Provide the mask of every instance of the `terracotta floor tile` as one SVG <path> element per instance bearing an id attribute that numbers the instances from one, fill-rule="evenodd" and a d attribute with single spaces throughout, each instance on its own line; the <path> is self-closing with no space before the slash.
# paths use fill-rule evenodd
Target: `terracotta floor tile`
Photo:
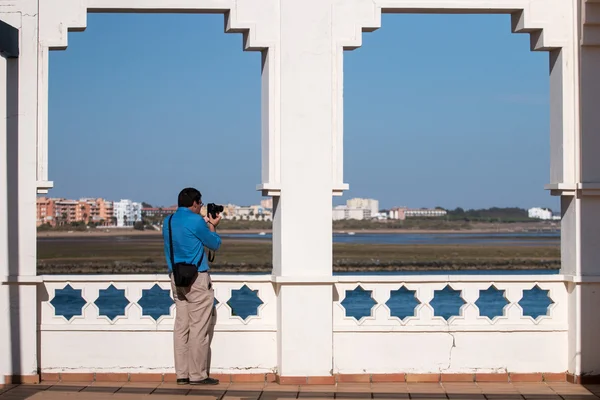
<path id="1" fill-rule="evenodd" d="M 406 383 L 374 383 L 371 385 L 371 389 L 373 393 L 378 392 L 398 392 L 407 393 L 408 391 L 408 387 Z"/>
<path id="2" fill-rule="evenodd" d="M 128 396 L 139 396 L 148 395 L 153 392 L 156 388 L 156 386 L 151 386 L 145 387 L 125 385 L 119 389 L 115 394 L 121 396 L 127 395 Z"/>
<path id="3" fill-rule="evenodd" d="M 32 384 L 14 385 L 15 386 L 19 386 L 17 387 L 21 388 L 36 390 L 46 390 L 59 382 L 52 382 L 44 381 L 43 383 L 37 384 Z"/>
<path id="4" fill-rule="evenodd" d="M 38 390 L 15 388 L 9 391 L 8 391 L 1 395 L 0 394 L 0 399 L 5 400 L 22 400 L 34 398 L 39 398 L 39 395 L 44 393 Z"/>
<path id="5" fill-rule="evenodd" d="M 333 399 L 335 394 L 334 390 L 329 392 L 325 391 L 324 392 L 314 391 L 303 391 L 301 390 L 298 395 L 298 398 L 311 399 L 313 400 L 318 399 Z"/>
<path id="6" fill-rule="evenodd" d="M 234 390 L 228 389 L 225 393 L 223 397 L 224 400 L 258 400 L 262 392 L 259 390 L 253 390 L 255 391 L 248 390 L 244 391 L 240 390 Z"/>
<path id="7" fill-rule="evenodd" d="M 454 393 L 450 394 L 449 392 L 448 397 L 448 398 L 452 400 L 486 400 L 485 396 L 481 393 L 475 394 L 477 393 Z"/>
<path id="8" fill-rule="evenodd" d="M 460 388 L 479 388 L 478 384 L 475 382 L 442 382 L 440 385 L 444 388 L 455 388 L 453 387 Z"/>
<path id="9" fill-rule="evenodd" d="M 456 384 L 450 383 L 442 383 L 442 387 L 447 393 L 458 394 L 483 394 L 483 390 L 474 383 L 463 384 L 457 383 Z"/>
<path id="10" fill-rule="evenodd" d="M 113 394 L 118 391 L 122 387 L 125 382 L 95 382 L 84 388 L 81 392 L 84 393 L 100 393 Z"/>
<path id="11" fill-rule="evenodd" d="M 293 392 L 298 393 L 300 388 L 299 385 L 282 385 L 275 383 L 268 383 L 263 389 L 264 394 L 265 393 L 270 392 Z"/>
<path id="12" fill-rule="evenodd" d="M 265 387 L 265 383 L 231 383 L 228 388 L 228 390 L 243 391 L 261 391 Z"/>
<path id="13" fill-rule="evenodd" d="M 177 395 L 165 394 L 152 394 L 152 395 L 145 397 L 138 398 L 141 400 L 167 400 L 178 399 L 182 399 L 185 397 L 181 397 Z M 112 398 L 110 399 L 106 399 L 108 400 L 112 400 Z"/>
<path id="14" fill-rule="evenodd" d="M 216 391 L 220 391 L 224 392 L 229 389 L 231 384 L 229 383 L 220 383 L 217 385 L 187 385 L 187 387 L 191 388 L 191 389 L 200 391 L 201 390 Z"/>
<path id="15" fill-rule="evenodd" d="M 320 398 L 334 398 L 335 394 L 336 393 L 332 391 L 330 392 L 325 391 L 321 392 L 317 391 L 300 391 L 298 394 L 298 398 L 309 398 L 313 399 Z"/>
<path id="16" fill-rule="evenodd" d="M 513 394 L 503 393 L 496 393 L 490 394 L 486 392 L 484 392 L 485 396 L 488 400 L 522 400 L 524 399 L 522 395 L 517 393 Z"/>
<path id="17" fill-rule="evenodd" d="M 199 386 L 193 385 L 187 385 L 183 387 L 187 387 L 193 391 L 198 393 L 202 392 L 207 393 L 218 393 L 222 394 L 226 392 L 229 388 L 229 386 L 227 385 L 212 385 L 208 386 L 198 385 Z"/>
<path id="18" fill-rule="evenodd" d="M 154 389 L 150 394 L 151 396 L 158 395 L 181 396 L 185 396 L 190 390 L 190 385 L 180 385 L 169 383 L 163 383 Z"/>
<path id="19" fill-rule="evenodd" d="M 540 385 L 520 386 L 515 386 L 518 392 L 525 395 L 526 394 L 556 394 L 549 386 L 542 384 L 538 384 Z"/>
<path id="20" fill-rule="evenodd" d="M 42 391 L 44 392 L 39 392 L 33 396 L 32 396 L 26 399 L 29 400 L 61 400 L 68 399 L 70 395 L 68 395 L 63 392 L 64 393 L 58 392 L 52 392 Z M 0 397 L 0 399 L 4 400 L 4 397 Z"/>
<path id="21" fill-rule="evenodd" d="M 112 399 L 112 394 L 100 393 L 88 393 L 66 394 L 63 393 L 61 397 L 53 397 L 62 393 L 58 392 L 50 393 L 51 397 L 46 397 L 46 392 L 43 392 L 40 400 L 58 399 L 67 400 L 65 399 L 80 400 L 99 400 Z"/>
<path id="22" fill-rule="evenodd" d="M 302 392 L 335 392 L 337 389 L 336 385 L 301 385 L 299 391 Z"/>
<path id="23" fill-rule="evenodd" d="M 335 397 L 337 399 L 371 399 L 371 394 L 370 390 L 368 391 L 358 392 L 344 391 L 340 392 L 340 391 L 336 392 Z"/>
<path id="24" fill-rule="evenodd" d="M 322 396 L 320 397 L 316 397 L 318 396 L 311 397 L 312 394 L 311 394 L 307 397 L 303 397 L 300 395 L 299 395 L 300 397 L 298 398 L 303 398 L 313 400 L 329 400 L 333 399 L 333 393 L 331 397 Z M 304 395 L 307 396 L 306 394 Z"/>
<path id="25" fill-rule="evenodd" d="M 423 384 L 414 384 L 408 383 L 407 386 L 409 393 L 414 394 L 428 393 L 431 394 L 445 393 L 445 391 L 439 383 Z"/>
<path id="26" fill-rule="evenodd" d="M 12 389 L 13 389 L 19 385 L 13 384 L 8 384 L 6 385 L 0 385 L 0 395 Z"/>
<path id="27" fill-rule="evenodd" d="M 583 395 L 591 394 L 587 389 L 582 386 L 569 384 L 570 385 L 558 385 L 550 384 L 549 386 L 552 390 L 561 395 L 564 394 L 566 395 L 571 394 L 575 395 L 576 394 L 585 394 Z"/>
<path id="28" fill-rule="evenodd" d="M 444 393 L 410 393 L 410 398 L 412 399 L 427 400 L 432 400 L 447 399 L 446 394 Z"/>
<path id="29" fill-rule="evenodd" d="M 148 395 L 134 394 L 125 394 L 117 392 L 106 399 L 115 400 L 153 400 L 153 397 L 149 397 Z M 70 399 L 68 398 L 64 400 L 77 400 L 75 399 Z"/>
<path id="30" fill-rule="evenodd" d="M 56 384 L 47 389 L 47 391 L 52 392 L 74 393 L 79 392 L 88 386 L 87 384 L 75 383 L 60 383 L 60 382 Z"/>
<path id="31" fill-rule="evenodd" d="M 340 393 L 340 392 L 347 393 L 371 393 L 371 384 L 355 383 L 339 383 L 337 386 L 337 392 Z"/>
<path id="32" fill-rule="evenodd" d="M 269 391 L 263 392 L 260 398 L 262 400 L 274 400 L 283 399 L 287 400 L 292 399 L 296 399 L 298 395 L 298 392 L 290 391 L 277 391 L 271 390 Z"/>
<path id="33" fill-rule="evenodd" d="M 300 386 L 298 398 L 309 398 L 313 400 L 320 399 L 333 399 L 337 388 L 335 385 L 306 385 L 304 386 Z"/>
<path id="34" fill-rule="evenodd" d="M 379 400 L 390 400 L 405 399 L 409 399 L 409 395 L 408 392 L 401 392 L 393 393 L 379 392 L 377 393 L 373 393 L 373 398 Z"/>
<path id="35" fill-rule="evenodd" d="M 222 398 L 225 392 L 219 391 L 194 390 L 193 389 L 188 392 L 187 397 L 192 397 L 196 400 L 218 400 Z"/>
<path id="36" fill-rule="evenodd" d="M 121 385 L 122 388 L 152 388 L 152 389 L 156 388 L 161 385 L 161 383 L 155 382 L 156 383 L 150 382 L 126 382 Z"/>

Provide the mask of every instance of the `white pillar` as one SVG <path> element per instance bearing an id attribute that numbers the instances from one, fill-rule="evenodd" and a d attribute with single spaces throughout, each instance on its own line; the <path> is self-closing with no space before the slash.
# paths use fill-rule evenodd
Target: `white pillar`
<path id="1" fill-rule="evenodd" d="M 8 94 L 2 98 L 8 102 L 5 107 L 0 107 L 7 114 L 6 125 L 0 132 L 6 139 L 6 147 L 0 147 L 7 155 L 1 159 L 7 164 L 2 169 L 3 176 L 0 180 L 0 278 L 4 281 L 0 293 L 2 326 L 0 336 L 5 344 L 8 338 L 9 352 L 1 352 L 3 375 L 10 380 L 16 375 L 18 381 L 36 381 L 38 371 L 37 315 L 36 260 L 36 135 L 37 113 L 37 58 L 38 54 L 37 31 L 37 1 L 24 1 L 19 4 L 22 12 L 7 14 L 10 19 L 19 18 L 13 26 L 19 27 L 20 49 L 19 57 L 2 61 L 4 76 L 0 81 Z M 4 218 L 2 212 L 7 212 Z"/>
<path id="2" fill-rule="evenodd" d="M 280 3 L 280 96 L 278 100 L 280 105 L 281 149 L 280 163 L 281 195 L 274 198 L 273 273 L 280 282 L 278 301 L 278 374 L 283 377 L 332 376 L 332 287 L 330 282 L 332 273 L 332 196 L 333 186 L 332 145 L 334 84 L 333 79 L 334 53 L 332 49 L 332 27 L 331 22 L 332 4 L 330 0 L 307 0 L 302 2 L 288 1 Z"/>
<path id="3" fill-rule="evenodd" d="M 38 117 L 37 128 L 37 193 L 42 194 L 48 193 L 49 189 L 53 188 L 53 182 L 48 180 L 48 107 L 49 75 L 49 48 L 40 43 L 38 51 L 38 107 L 37 113 Z"/>
<path id="4" fill-rule="evenodd" d="M 585 19 L 600 20 L 600 3 L 589 2 L 577 17 L 578 25 L 582 27 L 581 31 L 582 37 L 575 38 L 577 51 L 573 58 L 575 69 L 575 85 L 576 95 L 571 107 L 576 113 L 573 133 L 569 132 L 575 151 L 574 163 L 562 168 L 567 172 L 569 167 L 574 170 L 575 184 L 564 184 L 563 189 L 556 191 L 561 194 L 562 222 L 561 243 L 562 273 L 569 276 L 573 283 L 569 284 L 569 322 L 568 371 L 580 382 L 600 376 L 600 347 L 597 343 L 597 335 L 600 330 L 600 314 L 598 310 L 600 302 L 600 159 L 597 155 L 600 150 L 600 114 L 597 109 L 600 102 L 600 35 L 590 35 L 588 29 L 596 29 L 600 34 L 600 27 L 586 27 Z"/>
<path id="5" fill-rule="evenodd" d="M 9 375 L 10 367 L 10 357 L 11 353 L 10 344 L 10 326 L 8 285 L 3 283 L 8 275 L 8 233 L 6 221 L 7 221 L 7 210 L 6 197 L 7 193 L 6 170 L 7 163 L 6 138 L 6 131 L 7 106 L 6 102 L 7 86 L 7 59 L 0 55 L 0 352 L 3 356 L 0 359 L 0 384 L 4 382 L 3 376 Z"/>

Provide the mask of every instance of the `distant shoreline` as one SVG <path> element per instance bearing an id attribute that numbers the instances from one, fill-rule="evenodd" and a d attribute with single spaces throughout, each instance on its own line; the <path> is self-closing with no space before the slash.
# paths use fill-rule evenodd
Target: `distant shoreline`
<path id="1" fill-rule="evenodd" d="M 373 229 L 343 230 L 333 230 L 333 234 L 347 234 L 350 232 L 357 234 L 467 234 L 523 233 L 545 233 L 560 232 L 560 229 L 552 230 L 532 230 L 510 229 L 505 228 L 503 229 L 442 229 L 438 230 L 434 229 Z M 148 230 L 142 231 L 131 229 L 96 229 L 85 231 L 46 231 L 37 233 L 37 237 L 80 237 L 125 236 L 152 236 L 161 235 L 161 232 Z M 257 235 L 263 233 L 268 234 L 272 234 L 272 230 L 249 229 L 245 230 L 225 229 L 223 230 L 218 230 L 218 233 L 229 235 L 242 234 L 252 234 Z"/>

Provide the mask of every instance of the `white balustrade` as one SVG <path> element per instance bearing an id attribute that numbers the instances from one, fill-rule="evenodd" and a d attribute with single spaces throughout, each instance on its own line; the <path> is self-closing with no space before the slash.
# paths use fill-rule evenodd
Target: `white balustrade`
<path id="1" fill-rule="evenodd" d="M 563 372 L 567 370 L 568 319 L 567 284 L 560 275 L 502 276 L 455 275 L 451 276 L 423 276 L 387 277 L 367 276 L 340 277 L 336 286 L 334 313 L 334 370 L 338 373 L 359 373 L 366 371 L 373 373 L 405 372 L 410 373 L 432 373 Z M 358 319 L 348 314 L 344 305 L 347 294 L 358 287 L 370 292 L 374 304 L 369 314 Z M 392 292 L 403 287 L 413 292 L 417 304 L 412 315 L 402 319 L 396 316 L 387 304 Z M 548 293 L 549 306 L 545 315 L 533 317 L 523 314 L 523 294 L 536 287 Z M 500 315 L 490 318 L 481 314 L 477 304 L 481 293 L 491 287 L 501 292 L 506 303 Z M 433 304 L 435 299 L 446 286 L 459 292 L 464 304 L 447 319 L 439 315 Z"/>
<path id="2" fill-rule="evenodd" d="M 67 371 L 88 372 L 93 371 L 116 372 L 173 372 L 172 336 L 175 314 L 175 304 L 171 305 L 165 314 L 155 319 L 144 310 L 143 294 L 157 285 L 172 303 L 171 284 L 167 275 L 51 275 L 42 277 L 44 282 L 38 295 L 41 302 L 40 326 L 42 349 L 41 365 L 42 371 Z M 276 364 L 276 301 L 274 287 L 269 276 L 214 276 L 216 318 L 212 364 L 214 372 L 233 372 L 240 369 L 246 369 L 250 372 L 271 372 Z M 102 290 L 111 287 L 124 291 L 125 297 L 129 304 L 125 307 L 124 314 L 113 319 L 103 315 L 96 303 Z M 262 304 L 255 308 L 257 314 L 244 318 L 236 316 L 228 303 L 234 291 L 241 289 L 245 286 L 256 293 Z M 66 318 L 52 304 L 56 296 L 60 296 L 61 290 L 69 287 L 81 291 L 82 314 Z"/>
<path id="3" fill-rule="evenodd" d="M 567 283 L 562 275 L 466 275 L 430 276 L 337 276 L 329 283 L 334 291 L 333 320 L 334 373 L 385 373 L 408 372 L 421 373 L 508 372 L 564 372 L 567 368 L 568 320 Z M 166 275 L 58 275 L 42 277 L 39 295 L 40 304 L 41 371 L 102 372 L 173 372 L 172 333 L 176 307 L 171 302 L 170 281 Z M 279 285 L 306 285 L 309 297 L 311 282 L 286 282 L 267 275 L 231 276 L 213 275 L 217 314 L 212 351 L 212 372 L 236 372 L 253 373 L 276 372 L 278 321 L 277 295 Z M 98 304 L 102 304 L 101 290 L 122 290 L 123 315 L 105 316 Z M 66 288 L 81 291 L 81 311 L 80 315 L 61 315 L 62 307 L 54 308 Z M 542 300 L 547 290 L 547 312 L 529 317 L 523 299 L 533 289 Z M 445 289 L 454 291 L 454 299 L 464 304 L 443 318 L 437 310 L 440 292 Z M 161 316 L 150 316 L 146 297 L 150 290 L 166 299 Z M 489 318 L 479 308 L 489 294 L 507 304 Z M 347 307 L 351 295 L 357 288 L 371 305 L 358 304 L 363 316 L 355 317 Z M 404 310 L 400 316 L 390 300 L 399 289 L 409 291 L 394 302 Z M 232 304 L 242 299 L 250 303 L 242 314 Z M 409 300 L 415 305 L 404 307 Z M 240 297 L 240 289 L 247 292 Z"/>

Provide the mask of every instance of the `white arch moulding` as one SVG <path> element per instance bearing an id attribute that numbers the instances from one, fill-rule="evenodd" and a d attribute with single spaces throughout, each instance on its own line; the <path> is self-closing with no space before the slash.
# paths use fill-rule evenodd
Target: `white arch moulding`
<path id="1" fill-rule="evenodd" d="M 48 112 L 48 50 L 67 48 L 69 31 L 85 29 L 87 12 L 225 13 L 225 31 L 244 34 L 244 50 L 262 51 L 262 181 L 257 187 L 265 195 L 274 196 L 273 273 L 278 290 L 277 372 L 283 376 L 329 376 L 332 370 L 332 252 L 331 199 L 347 189 L 343 176 L 343 51 L 361 46 L 362 32 L 375 30 L 381 26 L 381 13 L 503 13 L 512 15 L 512 31 L 530 34 L 532 51 L 550 51 L 551 119 L 551 161 L 549 190 L 562 198 L 562 272 L 569 276 L 569 340 L 564 349 L 570 362 L 564 368 L 575 376 L 600 375 L 600 348 L 595 348 L 592 333 L 600 329 L 600 320 L 592 305 L 600 301 L 600 248 L 597 244 L 600 219 L 600 160 L 595 155 L 600 144 L 600 113 L 594 111 L 600 101 L 600 1 L 592 0 L 563 1 L 559 0 L 315 0 L 293 1 L 269 0 L 0 0 L 0 19 L 19 29 L 21 50 L 18 66 L 18 115 L 8 115 L 8 120 L 18 119 L 16 131 L 6 133 L 19 136 L 18 167 L 8 172 L 16 181 L 17 204 L 12 221 L 0 221 L 2 232 L 11 232 L 14 249 L 4 251 L 0 277 L 17 286 L 21 310 L 19 356 L 0 366 L 0 375 L 32 375 L 38 370 L 35 324 L 36 303 L 23 300 L 35 297 L 36 271 L 35 191 L 42 193 L 52 187 L 47 174 Z M 5 345 L 11 336 L 8 325 L 0 324 L 0 339 Z M 305 218 L 306 200 L 311 198 L 311 218 Z M 0 87 L 0 99 L 5 95 L 5 87 Z"/>

